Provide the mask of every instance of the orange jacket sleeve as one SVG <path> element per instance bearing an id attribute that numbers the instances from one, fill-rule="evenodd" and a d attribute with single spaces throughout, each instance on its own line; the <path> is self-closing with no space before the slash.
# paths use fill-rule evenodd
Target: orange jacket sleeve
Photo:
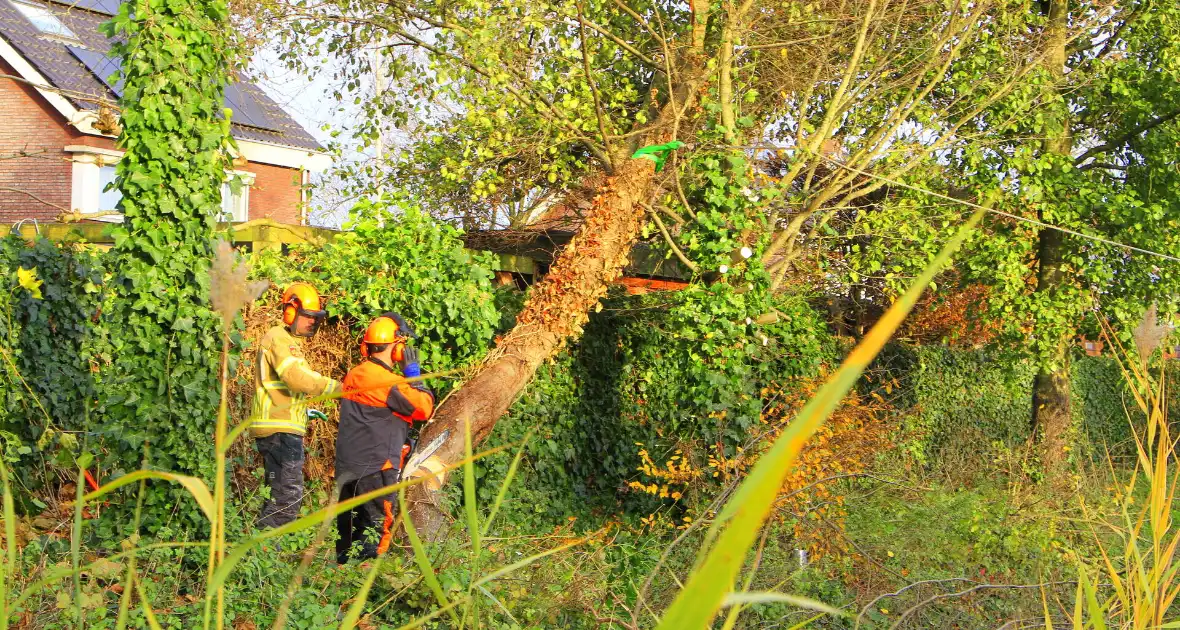
<path id="1" fill-rule="evenodd" d="M 432 393 L 420 385 L 402 382 L 391 387 L 386 402 L 387 406 L 397 415 L 408 421 L 423 421 L 428 420 L 432 417 L 434 409 L 434 397 Z"/>

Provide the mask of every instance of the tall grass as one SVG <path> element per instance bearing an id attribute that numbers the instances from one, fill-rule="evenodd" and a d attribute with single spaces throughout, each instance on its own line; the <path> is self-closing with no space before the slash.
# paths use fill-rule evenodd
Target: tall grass
<path id="1" fill-rule="evenodd" d="M 1091 529 L 1101 556 L 1097 569 L 1079 565 L 1079 582 L 1072 623 L 1076 630 L 1095 629 L 1143 630 L 1180 627 L 1175 606 L 1180 590 L 1180 563 L 1176 563 L 1180 532 L 1172 518 L 1180 473 L 1175 461 L 1175 444 L 1168 418 L 1167 389 L 1167 361 L 1161 360 L 1154 377 L 1148 363 L 1162 336 L 1151 331 L 1159 325 L 1152 307 L 1137 331 L 1137 358 L 1122 343 L 1107 323 L 1103 322 L 1103 335 L 1112 348 L 1139 412 L 1147 419 L 1143 426 L 1136 426 L 1138 414 L 1127 412 L 1136 448 L 1136 465 L 1120 494 L 1121 520 L 1114 522 L 1099 522 Z M 1107 457 L 1111 478 L 1120 483 L 1112 460 Z M 1053 622 L 1046 605 L 1046 628 L 1053 628 Z"/>

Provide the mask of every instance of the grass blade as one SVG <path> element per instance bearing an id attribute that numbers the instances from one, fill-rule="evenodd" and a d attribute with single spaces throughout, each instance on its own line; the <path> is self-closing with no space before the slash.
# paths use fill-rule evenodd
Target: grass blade
<path id="1" fill-rule="evenodd" d="M 555 548 L 550 549 L 499 569 L 481 578 L 475 582 L 474 586 L 478 587 L 521 569 L 545 557 L 575 546 L 582 544 L 590 539 L 590 537 L 583 537 L 570 542 Z"/>
<path id="2" fill-rule="evenodd" d="M 7 630 L 9 622 L 7 590 L 7 586 L 13 584 L 17 559 L 16 553 L 15 510 L 9 479 L 7 465 L 0 458 L 0 482 L 3 494 L 4 533 L 7 551 L 3 571 L 0 571 L 0 622 L 0 630 Z"/>
<path id="3" fill-rule="evenodd" d="M 481 592 L 494 603 L 495 603 L 500 610 L 515 624 L 520 625 L 518 620 L 513 616 L 509 610 L 504 604 L 482 585 L 477 588 Z"/>
<path id="4" fill-rule="evenodd" d="M 79 566 L 81 558 L 81 542 L 83 514 L 83 502 L 82 497 L 85 489 L 84 468 L 79 464 L 76 480 L 74 513 L 71 532 L 70 549 L 71 565 L 75 570 Z M 85 620 L 83 616 L 81 579 L 80 572 L 75 571 L 73 580 L 75 611 L 78 621 L 79 629 L 84 630 Z M 122 630 L 116 622 L 117 629 Z"/>
<path id="5" fill-rule="evenodd" d="M 142 611 L 143 611 L 148 624 L 151 630 L 162 630 L 162 629 L 154 614 L 153 610 L 147 597 L 142 585 L 142 581 L 133 578 L 134 585 L 140 601 Z"/>
<path id="6" fill-rule="evenodd" d="M 472 439 L 470 422 L 468 420 L 465 424 L 465 456 L 466 462 L 464 466 L 464 496 L 465 510 L 473 554 L 473 562 L 478 560 L 480 545 L 480 532 L 475 492 L 475 485 L 474 466 L 472 460 Z"/>
<path id="7" fill-rule="evenodd" d="M 1040 589 L 1045 625 L 1045 630 L 1054 630 L 1054 625 L 1047 601 L 1047 596 L 1044 586 Z"/>
<path id="8" fill-rule="evenodd" d="M 524 438 L 511 463 L 505 478 L 482 529 L 482 536 L 486 537 L 489 532 L 491 524 L 506 497 L 507 492 L 517 472 L 518 467 L 524 453 L 525 447 L 533 434 L 531 430 Z"/>
<path id="9" fill-rule="evenodd" d="M 784 603 L 795 607 L 824 613 L 835 616 L 846 616 L 847 613 L 824 603 L 810 598 L 772 592 L 743 592 L 741 593 L 731 593 L 725 597 L 721 607 L 741 606 L 764 603 Z"/>
<path id="10" fill-rule="evenodd" d="M 409 516 L 403 490 L 399 495 L 399 502 L 403 524 L 412 547 L 415 558 L 425 581 L 443 609 L 447 610 L 455 624 L 459 624 L 460 620 L 454 611 L 452 606 L 448 601 L 430 562 L 425 549 Z"/>
<path id="11" fill-rule="evenodd" d="M 127 564 L 124 591 L 121 597 L 118 617 L 116 623 L 116 630 L 123 630 L 126 626 L 133 590 L 133 585 L 136 581 L 137 561 L 136 549 L 133 547 Z M 146 488 L 146 479 L 140 479 L 132 529 L 132 541 L 138 541 L 138 534 L 141 522 L 143 506 Z M 83 472 L 80 468 L 78 482 L 80 488 L 83 481 Z M 77 500 L 78 505 L 82 504 L 81 497 L 81 491 L 79 490 Z M 80 580 L 80 573 L 75 573 L 75 581 Z M 77 516 L 79 520 L 79 534 L 80 532 L 80 511 Z M 144 462 L 146 466 L 147 457 L 145 453 Z"/>
<path id="12" fill-rule="evenodd" d="M 824 612 L 816 615 L 801 622 L 800 623 L 790 627 L 788 630 L 801 630 L 819 619 L 824 616 Z"/>
<path id="13" fill-rule="evenodd" d="M 1079 573 L 1080 585 L 1085 595 L 1085 601 L 1094 630 L 1106 630 L 1106 625 L 1104 621 L 1105 612 L 1099 604 L 1097 600 L 1097 589 L 1096 585 L 1091 584 L 1084 570 L 1080 568 Z"/>
<path id="14" fill-rule="evenodd" d="M 148 470 L 138 470 L 123 476 L 102 486 L 98 489 L 84 496 L 83 501 L 88 502 L 101 497 L 117 489 L 143 479 L 159 479 L 181 484 L 192 496 L 211 523 L 215 517 L 214 499 L 205 483 L 198 478 L 169 472 Z"/>
<path id="15" fill-rule="evenodd" d="M 725 528 L 669 608 L 658 626 L 658 630 L 684 630 L 708 627 L 732 588 L 736 576 L 764 521 L 785 478 L 806 441 L 822 424 L 856 383 L 860 375 L 894 333 L 925 289 L 978 223 L 985 211 L 981 209 L 975 212 L 969 220 L 946 245 L 906 292 L 887 311 L 846 359 L 840 368 L 804 407 L 798 415 L 757 463 L 718 517 L 719 526 Z"/>
<path id="16" fill-rule="evenodd" d="M 453 618 L 455 617 L 454 608 L 469 601 L 470 597 L 465 594 L 463 597 L 441 609 L 434 611 L 423 617 L 414 620 L 398 628 L 397 630 L 411 630 L 421 627 L 433 619 L 439 616 L 445 612 L 450 614 Z"/>
<path id="17" fill-rule="evenodd" d="M 464 466 L 464 502 L 465 512 L 471 545 L 471 567 L 470 576 L 478 575 L 481 549 L 480 531 L 476 501 L 474 466 L 471 461 L 472 449 L 472 439 L 470 418 L 465 418 L 464 423 L 465 434 L 464 447 L 464 454 L 467 462 Z M 480 626 L 479 600 L 473 597 L 471 607 L 465 612 L 463 621 L 460 625 L 461 630 L 465 625 L 466 617 L 468 611 L 473 615 L 475 628 Z"/>
<path id="18" fill-rule="evenodd" d="M 254 548 L 266 540 L 306 529 L 320 524 L 326 519 L 334 518 L 338 514 L 369 501 L 426 481 L 428 477 L 421 477 L 401 481 L 325 507 L 313 513 L 276 528 L 265 530 L 250 538 L 238 543 L 218 566 L 207 588 L 214 590 L 223 586 L 229 575 L 240 561 Z M 496 447 L 483 452 L 477 456 L 471 457 L 471 462 L 501 451 L 506 447 Z M 443 469 L 445 473 L 465 464 L 470 460 L 466 458 Z"/>

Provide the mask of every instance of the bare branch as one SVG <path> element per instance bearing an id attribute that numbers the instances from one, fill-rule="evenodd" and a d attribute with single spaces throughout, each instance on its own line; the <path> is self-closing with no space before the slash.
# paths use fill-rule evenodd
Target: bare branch
<path id="1" fill-rule="evenodd" d="M 75 211 L 63 211 L 63 212 L 57 216 L 57 220 L 62 223 L 79 222 L 83 220 L 89 220 L 112 216 L 119 216 L 123 214 L 119 211 L 112 210 L 108 211 L 87 212 Z"/>
<path id="2" fill-rule="evenodd" d="M 72 212 L 69 209 L 46 200 L 31 192 L 17 188 L 8 187 L 4 186 L 0 186 L 0 192 L 10 192 L 25 195 L 44 205 L 54 208 L 64 213 Z"/>
<path id="3" fill-rule="evenodd" d="M 897 630 L 907 619 L 921 608 L 938 600 L 964 596 L 976 592 L 986 590 L 1014 590 L 1041 589 L 1053 586 L 1076 585 L 1078 581 L 1058 581 L 1035 584 L 1017 585 L 991 584 L 977 584 L 970 588 L 953 593 L 935 595 L 906 610 L 896 622 L 891 626 L 889 630 Z"/>
<path id="4" fill-rule="evenodd" d="M 1180 116 L 1180 108 L 1174 110 L 1140 125 L 1103 144 L 1091 148 L 1074 160 L 1074 165 L 1079 166 L 1087 160 L 1096 155 L 1123 147 L 1128 142 L 1139 135 L 1166 123 Z"/>
<path id="5" fill-rule="evenodd" d="M 579 2 L 577 6 L 579 22 L 579 32 L 581 40 L 581 50 L 584 70 L 588 84 L 593 96 L 597 120 L 604 147 L 604 154 L 607 160 L 606 165 L 609 172 L 613 175 L 614 169 L 613 157 L 609 143 L 599 91 L 590 66 L 585 29 L 587 22 L 585 18 L 582 4 Z"/>
<path id="6" fill-rule="evenodd" d="M 697 265 L 687 258 L 687 257 L 675 242 L 659 215 L 649 204 L 641 204 L 648 212 L 656 224 L 662 235 L 672 251 L 684 266 L 695 273 L 698 269 Z"/>
<path id="7" fill-rule="evenodd" d="M 639 51 L 630 44 L 613 33 L 585 17 L 580 3 L 578 6 L 578 18 L 580 25 L 588 27 L 607 38 L 653 69 L 658 71 L 663 66 L 648 56 Z M 662 38 L 656 38 L 663 42 Z"/>

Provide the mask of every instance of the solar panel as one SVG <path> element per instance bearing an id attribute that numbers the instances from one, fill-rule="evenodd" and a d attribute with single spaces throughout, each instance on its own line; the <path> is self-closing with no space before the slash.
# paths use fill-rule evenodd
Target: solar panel
<path id="1" fill-rule="evenodd" d="M 112 76 L 118 72 L 122 63 L 121 58 L 115 58 L 74 46 L 67 45 L 68 50 L 77 58 L 118 97 L 122 97 L 122 76 L 112 83 Z"/>
<path id="2" fill-rule="evenodd" d="M 232 119 L 234 123 L 271 131 L 282 131 L 265 111 L 258 100 L 249 92 L 244 89 L 242 83 L 236 83 L 225 86 L 225 103 L 233 112 Z"/>
<path id="3" fill-rule="evenodd" d="M 282 133 L 283 129 L 267 114 L 260 101 L 243 87 L 242 83 L 226 85 L 224 99 L 225 105 L 233 111 L 232 121 L 236 124 Z M 77 58 L 118 97 L 122 97 L 122 76 L 112 84 L 111 77 L 119 71 L 122 62 L 121 58 L 109 56 L 74 46 L 67 46 L 70 52 Z"/>

